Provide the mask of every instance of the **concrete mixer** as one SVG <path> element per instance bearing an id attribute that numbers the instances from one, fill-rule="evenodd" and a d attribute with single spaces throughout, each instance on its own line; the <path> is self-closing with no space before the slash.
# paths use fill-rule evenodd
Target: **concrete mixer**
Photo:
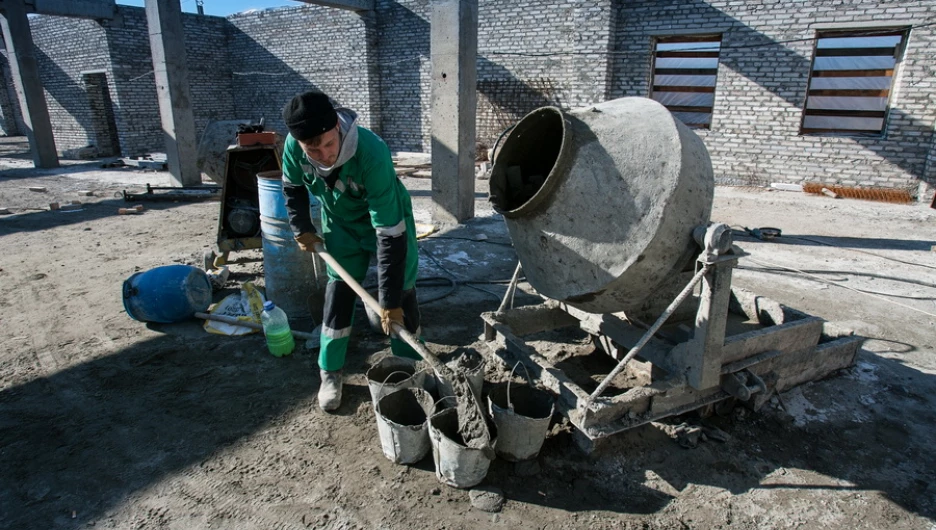
<path id="1" fill-rule="evenodd" d="M 600 438 L 652 421 L 725 402 L 741 402 L 756 410 L 774 393 L 852 365 L 862 338 L 822 320 L 731 285 L 732 270 L 744 253 L 733 244 L 728 226 L 710 222 L 714 185 L 711 163 L 702 140 L 658 103 L 647 98 L 622 98 L 571 111 L 546 106 L 529 113 L 509 132 L 495 158 L 490 181 L 491 201 L 504 218 L 520 261 L 500 310 L 482 314 L 489 356 L 512 366 L 521 361 L 542 384 L 558 395 L 558 407 L 577 429 L 582 447 L 589 451 Z M 557 361 L 528 344 L 529 337 L 572 327 L 589 334 L 593 345 L 613 359 L 611 372 L 600 377 L 570 377 Z M 545 299 L 542 304 L 507 310 L 521 268 L 530 286 Z"/>

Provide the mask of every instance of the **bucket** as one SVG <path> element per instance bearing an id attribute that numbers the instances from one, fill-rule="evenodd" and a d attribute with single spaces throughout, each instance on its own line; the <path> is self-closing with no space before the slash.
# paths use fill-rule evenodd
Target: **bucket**
<path id="1" fill-rule="evenodd" d="M 182 321 L 192 318 L 196 312 L 205 312 L 212 302 L 212 288 L 206 273 L 201 269 L 186 265 L 168 265 L 133 274 L 123 284 L 123 303 L 126 311 L 131 318 L 144 322 L 167 323 Z"/>
<path id="2" fill-rule="evenodd" d="M 695 227 L 709 223 L 714 193 L 714 174 L 707 150 L 701 139 L 655 100 L 629 96 L 569 111 L 545 106 L 528 114 L 510 131 L 496 155 L 489 182 L 491 199 L 497 212 L 502 214 L 528 283 L 541 295 L 592 313 L 611 313 L 636 308 L 673 282 L 681 283 L 678 273 L 694 260 L 699 251 L 692 235 Z"/>
<path id="3" fill-rule="evenodd" d="M 266 297 L 284 310 L 291 321 L 312 317 L 316 324 L 321 322 L 324 305 L 324 294 L 327 278 L 324 262 L 315 254 L 301 250 L 294 239 L 294 235 L 290 227 L 283 194 L 282 172 L 277 170 L 258 173 L 257 178 L 263 258 L 265 291 Z"/>
<path id="4" fill-rule="evenodd" d="M 403 388 L 383 395 L 375 404 L 378 431 L 382 450 L 385 456 L 393 462 L 399 464 L 411 464 L 422 460 L 430 449 L 431 445 L 428 433 L 428 416 L 433 406 L 432 396 L 421 388 Z"/>
<path id="5" fill-rule="evenodd" d="M 527 372 L 528 385 L 512 385 L 511 381 L 490 391 L 488 398 L 489 410 L 499 434 L 494 448 L 496 455 L 508 461 L 515 462 L 536 458 L 542 446 L 554 411 L 554 399 L 552 395 L 536 388 Z M 518 362 L 510 374 L 512 379 L 515 368 L 522 363 Z"/>
<path id="6" fill-rule="evenodd" d="M 417 367 L 415 360 L 391 355 L 381 359 L 366 372 L 367 379 L 372 401 L 376 405 L 381 397 L 404 388 L 423 388 L 425 377 L 425 372 Z"/>
<path id="7" fill-rule="evenodd" d="M 437 479 L 444 484 L 458 488 L 469 488 L 478 484 L 485 478 L 491 462 L 484 450 L 467 447 L 459 433 L 459 426 L 456 408 L 448 408 L 429 416 L 429 431 Z"/>
<path id="8" fill-rule="evenodd" d="M 484 379 L 484 374 L 485 362 L 483 357 L 477 352 L 473 350 L 464 350 L 466 351 L 440 356 L 439 360 L 455 372 L 463 373 L 466 377 L 475 397 L 480 400 Z M 451 382 L 445 379 L 436 371 L 436 377 L 438 392 L 441 397 L 455 396 Z"/>

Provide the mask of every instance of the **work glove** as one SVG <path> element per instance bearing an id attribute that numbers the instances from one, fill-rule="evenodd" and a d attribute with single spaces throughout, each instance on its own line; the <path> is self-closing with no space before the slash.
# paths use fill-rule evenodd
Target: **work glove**
<path id="1" fill-rule="evenodd" d="M 404 325 L 404 316 L 403 309 L 398 307 L 398 308 L 387 309 L 381 308 L 381 323 L 383 331 L 388 335 L 392 335 L 392 323 L 396 323 L 402 326 Z"/>
<path id="2" fill-rule="evenodd" d="M 324 242 L 316 233 L 306 232 L 294 237 L 300 248 L 304 251 L 311 252 L 315 252 L 315 245 Z"/>

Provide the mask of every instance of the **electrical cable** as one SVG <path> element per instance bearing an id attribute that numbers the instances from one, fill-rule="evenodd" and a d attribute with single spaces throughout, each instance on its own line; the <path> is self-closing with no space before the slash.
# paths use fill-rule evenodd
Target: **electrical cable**
<path id="1" fill-rule="evenodd" d="M 496 281 L 476 280 L 463 280 L 443 266 L 439 260 L 429 251 L 420 245 L 419 250 L 426 256 L 440 269 L 451 277 L 457 285 L 460 285 L 480 291 L 495 297 L 499 300 L 501 299 L 501 295 L 477 286 L 479 285 L 503 283 L 501 280 Z M 505 281 L 509 282 L 510 280 Z"/>
<path id="2" fill-rule="evenodd" d="M 480 285 L 501 285 L 510 283 L 511 279 L 493 280 L 461 280 L 453 273 L 443 266 L 439 260 L 427 250 L 420 247 L 420 249 L 437 267 L 451 277 L 438 276 L 419 278 L 415 281 L 415 286 L 421 288 L 448 287 L 445 291 L 440 294 L 427 298 L 417 300 L 421 306 L 447 297 L 454 293 L 460 285 L 480 291 L 495 297 L 500 301 L 501 295 L 477 286 Z M 378 287 L 374 284 L 363 285 L 364 290 L 372 291 Z M 358 300 L 358 305 L 363 305 L 362 301 Z M 490 242 L 482 240 L 476 240 L 482 242 Z M 525 276 L 520 278 L 525 281 Z"/>
<path id="3" fill-rule="evenodd" d="M 854 252 L 865 254 L 892 261 L 904 264 L 928 268 L 936 270 L 936 266 L 929 265 L 907 261 L 870 252 L 859 249 L 838 245 L 800 236 L 785 236 L 794 239 L 798 239 L 836 248 L 840 248 Z"/>
<path id="4" fill-rule="evenodd" d="M 880 295 L 864 292 L 859 289 L 844 285 L 838 282 L 830 281 L 808 273 L 798 269 L 777 264 L 763 261 L 747 256 L 746 259 L 763 266 L 779 268 L 784 269 L 801 274 L 805 276 L 820 282 L 836 286 L 862 294 L 917 312 L 924 314 L 931 317 L 936 318 L 936 314 L 932 313 L 892 300 Z"/>
<path id="5" fill-rule="evenodd" d="M 913 300 L 936 300 L 936 296 L 921 296 L 903 295 L 872 290 L 855 288 L 856 290 L 867 293 Z M 784 269 L 765 267 L 753 267 L 737 266 L 736 268 L 742 270 L 748 270 L 756 272 L 781 273 L 785 271 Z M 839 271 L 803 270 L 804 273 L 817 273 L 822 274 L 824 273 L 841 272 Z M 833 281 L 837 282 L 848 281 L 847 278 L 827 279 L 827 281 Z M 857 276 L 878 277 L 870 274 L 856 273 L 849 273 Z M 883 279 L 891 279 L 898 282 L 903 280 L 887 277 Z M 929 287 L 934 287 L 927 284 L 920 284 Z M 907 281 L 907 283 L 918 283 L 911 281 Z"/>
<path id="6" fill-rule="evenodd" d="M 480 239 L 464 237 L 450 236 L 439 236 L 431 235 L 421 239 L 421 240 L 442 239 L 461 240 L 484 243 L 513 247 L 512 243 L 507 243 L 498 241 L 494 241 L 487 239 Z"/>
<path id="7" fill-rule="evenodd" d="M 801 236 L 777 236 L 786 239 L 797 239 L 831 247 L 868 255 L 883 259 L 892 261 L 907 265 L 916 266 L 932 269 L 936 269 L 936 266 L 907 261 L 879 254 L 845 246 L 839 245 Z M 752 229 L 745 227 L 735 228 L 735 226 L 731 226 L 733 234 L 764 241 L 768 239 L 759 238 L 752 234 Z"/>

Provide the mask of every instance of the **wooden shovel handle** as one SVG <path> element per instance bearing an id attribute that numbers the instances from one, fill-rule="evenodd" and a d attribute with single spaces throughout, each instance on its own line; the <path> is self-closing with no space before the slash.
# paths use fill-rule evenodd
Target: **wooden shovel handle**
<path id="1" fill-rule="evenodd" d="M 382 311 L 378 301 L 357 282 L 325 249 L 323 244 L 317 243 L 314 247 L 315 251 L 354 291 L 364 302 L 368 306 L 379 315 Z M 439 367 L 440 363 L 435 355 L 434 355 L 411 333 L 403 326 L 394 322 L 391 325 L 394 332 L 408 344 L 426 361 L 435 368 Z"/>

